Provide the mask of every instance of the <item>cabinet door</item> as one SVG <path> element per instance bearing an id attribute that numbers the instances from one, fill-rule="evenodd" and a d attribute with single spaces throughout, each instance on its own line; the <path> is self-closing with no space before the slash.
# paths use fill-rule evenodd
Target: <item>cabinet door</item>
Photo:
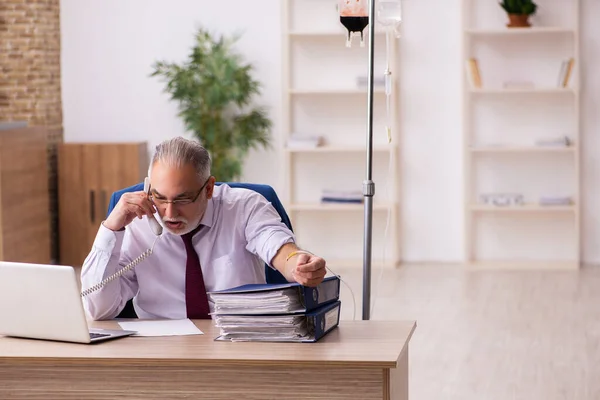
<path id="1" fill-rule="evenodd" d="M 50 248 L 50 221 L 47 156 L 47 142 L 46 131 L 42 128 L 26 128 L 26 129 L 4 132 L 0 141 L 0 180 L 1 184 L 0 197 L 2 217 L 1 230 L 2 260 L 10 261 L 40 263 L 50 263 L 51 259 Z"/>
<path id="2" fill-rule="evenodd" d="M 146 166 L 146 145 L 138 143 L 130 144 L 126 143 L 110 144 L 84 143 L 80 144 L 65 144 L 60 147 L 59 154 L 59 202 L 60 260 L 62 264 L 81 266 L 91 249 L 101 223 L 106 218 L 109 199 L 113 192 L 143 181 Z"/>
<path id="3" fill-rule="evenodd" d="M 99 179 L 99 158 L 98 145 L 90 144 L 63 144 L 59 146 L 58 157 L 58 198 L 59 220 L 59 256 L 61 265 L 81 266 L 90 250 L 101 219 L 97 215 L 97 187 Z"/>
<path id="4" fill-rule="evenodd" d="M 83 200 L 85 193 L 83 171 L 81 167 L 83 163 L 83 146 L 78 144 L 63 144 L 58 147 L 58 174 L 59 246 L 59 253 L 60 263 L 75 266 L 80 265 L 83 254 L 83 249 L 87 246 L 86 220 L 90 216 Z"/>
<path id="5" fill-rule="evenodd" d="M 81 234 L 85 244 L 80 250 L 79 261 L 78 265 L 82 265 L 85 258 L 89 253 L 91 249 L 101 223 L 105 218 L 105 213 L 100 212 L 99 206 L 101 194 L 100 192 L 101 172 L 103 167 L 101 153 L 101 144 L 85 144 L 82 148 L 82 163 L 80 167 L 82 174 L 83 181 L 81 185 L 83 189 L 83 195 L 81 200 L 84 205 L 86 216 Z"/>

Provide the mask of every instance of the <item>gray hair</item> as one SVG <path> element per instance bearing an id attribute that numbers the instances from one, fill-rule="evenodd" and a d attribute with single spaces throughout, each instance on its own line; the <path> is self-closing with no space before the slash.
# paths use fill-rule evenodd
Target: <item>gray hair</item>
<path id="1" fill-rule="evenodd" d="M 150 178 L 150 171 L 155 163 L 160 162 L 173 167 L 180 168 L 184 165 L 188 164 L 192 164 L 198 175 L 200 180 L 203 181 L 209 178 L 211 173 L 211 158 L 208 151 L 196 141 L 186 139 L 182 137 L 176 137 L 164 141 L 157 145 L 149 167 L 148 175 Z"/>

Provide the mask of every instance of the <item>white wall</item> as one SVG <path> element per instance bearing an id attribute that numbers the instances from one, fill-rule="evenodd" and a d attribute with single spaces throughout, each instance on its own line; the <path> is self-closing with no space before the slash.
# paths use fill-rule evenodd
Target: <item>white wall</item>
<path id="1" fill-rule="evenodd" d="M 255 2 L 241 1 L 177 0 L 61 0 L 62 72 L 65 141 L 148 141 L 150 149 L 164 139 L 183 134 L 191 136 L 183 131 L 183 125 L 178 117 L 176 104 L 169 101 L 168 94 L 162 92 L 164 85 L 158 77 L 150 78 L 152 64 L 158 60 L 181 62 L 186 58 L 193 43 L 195 30 L 200 25 L 218 34 L 245 32 L 236 47 L 256 69 L 256 78 L 263 83 L 263 93 L 256 103 L 269 106 L 274 125 L 274 149 L 278 146 L 281 107 L 280 28 L 280 11 L 277 0 Z M 244 170 L 248 179 L 278 185 L 277 168 L 263 168 L 262 161 L 272 164 L 277 162 L 277 153 L 273 150 L 267 154 L 253 155 Z M 264 19 L 259 24 L 254 17 Z"/>
<path id="2" fill-rule="evenodd" d="M 153 62 L 158 59 L 177 61 L 184 59 L 192 43 L 194 29 L 199 23 L 219 32 L 233 32 L 242 29 L 245 33 L 237 48 L 256 66 L 256 77 L 264 84 L 263 97 L 258 101 L 270 107 L 274 124 L 274 146 L 279 146 L 278 130 L 281 125 L 281 2 L 277 0 L 246 1 L 170 0 L 61 0 L 63 108 L 66 141 L 124 141 L 147 140 L 151 147 L 163 139 L 184 133 L 176 114 L 176 107 L 162 91 L 162 83 L 157 79 L 148 77 Z M 401 47 L 400 85 L 401 121 L 401 251 L 406 261 L 461 261 L 463 254 L 463 200 L 461 94 L 461 75 L 464 69 L 460 51 L 460 0 L 406 0 L 403 5 L 404 23 Z M 600 33 L 593 15 L 600 15 L 600 1 L 583 0 L 582 54 L 584 86 L 582 99 L 584 147 L 584 259 L 588 262 L 600 262 L 600 231 L 597 227 L 600 213 L 594 205 L 600 200 L 596 174 L 600 161 L 592 152 L 600 143 L 595 134 L 598 120 L 594 108 L 600 78 L 586 72 L 594 68 L 598 55 L 592 38 Z M 279 155 L 273 151 L 266 154 L 252 154 L 245 166 L 244 180 L 265 182 L 282 189 L 284 176 L 281 170 L 273 166 L 281 162 Z"/>
<path id="3" fill-rule="evenodd" d="M 582 163 L 583 175 L 581 184 L 583 189 L 582 193 L 583 207 L 582 219 L 583 229 L 583 258 L 585 262 L 596 264 L 600 263 L 600 184 L 600 159 L 598 149 L 600 149 L 600 116 L 598 112 L 598 105 L 600 101 L 600 77 L 597 72 L 600 64 L 600 53 L 598 45 L 598 38 L 600 34 L 600 27 L 597 22 L 600 15 L 600 2 L 593 0 L 583 0 L 581 19 L 582 28 L 581 37 L 581 50 L 582 60 L 581 71 L 583 82 L 581 89 L 581 124 L 583 145 L 582 154 Z"/>

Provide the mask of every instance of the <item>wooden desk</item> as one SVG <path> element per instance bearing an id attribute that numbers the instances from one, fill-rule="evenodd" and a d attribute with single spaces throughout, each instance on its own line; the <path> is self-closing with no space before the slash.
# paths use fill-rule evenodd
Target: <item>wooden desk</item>
<path id="1" fill-rule="evenodd" d="M 340 326 L 316 343 L 235 343 L 214 341 L 219 331 L 208 319 L 194 322 L 205 335 L 168 337 L 130 337 L 89 345 L 0 337 L 0 398 L 33 400 L 54 398 L 67 399 L 222 399 L 408 399 L 408 343 L 417 324 L 413 322 L 376 321 L 341 321 Z M 119 326 L 113 320 L 91 324 L 96 327 L 114 328 Z"/>

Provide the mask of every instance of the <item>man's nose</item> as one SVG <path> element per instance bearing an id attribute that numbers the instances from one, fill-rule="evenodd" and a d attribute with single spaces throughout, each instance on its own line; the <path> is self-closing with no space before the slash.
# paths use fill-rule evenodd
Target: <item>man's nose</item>
<path id="1" fill-rule="evenodd" d="M 177 217 L 177 213 L 176 209 L 173 204 L 174 203 L 167 203 L 165 206 L 165 217 L 168 218 L 175 218 Z"/>

